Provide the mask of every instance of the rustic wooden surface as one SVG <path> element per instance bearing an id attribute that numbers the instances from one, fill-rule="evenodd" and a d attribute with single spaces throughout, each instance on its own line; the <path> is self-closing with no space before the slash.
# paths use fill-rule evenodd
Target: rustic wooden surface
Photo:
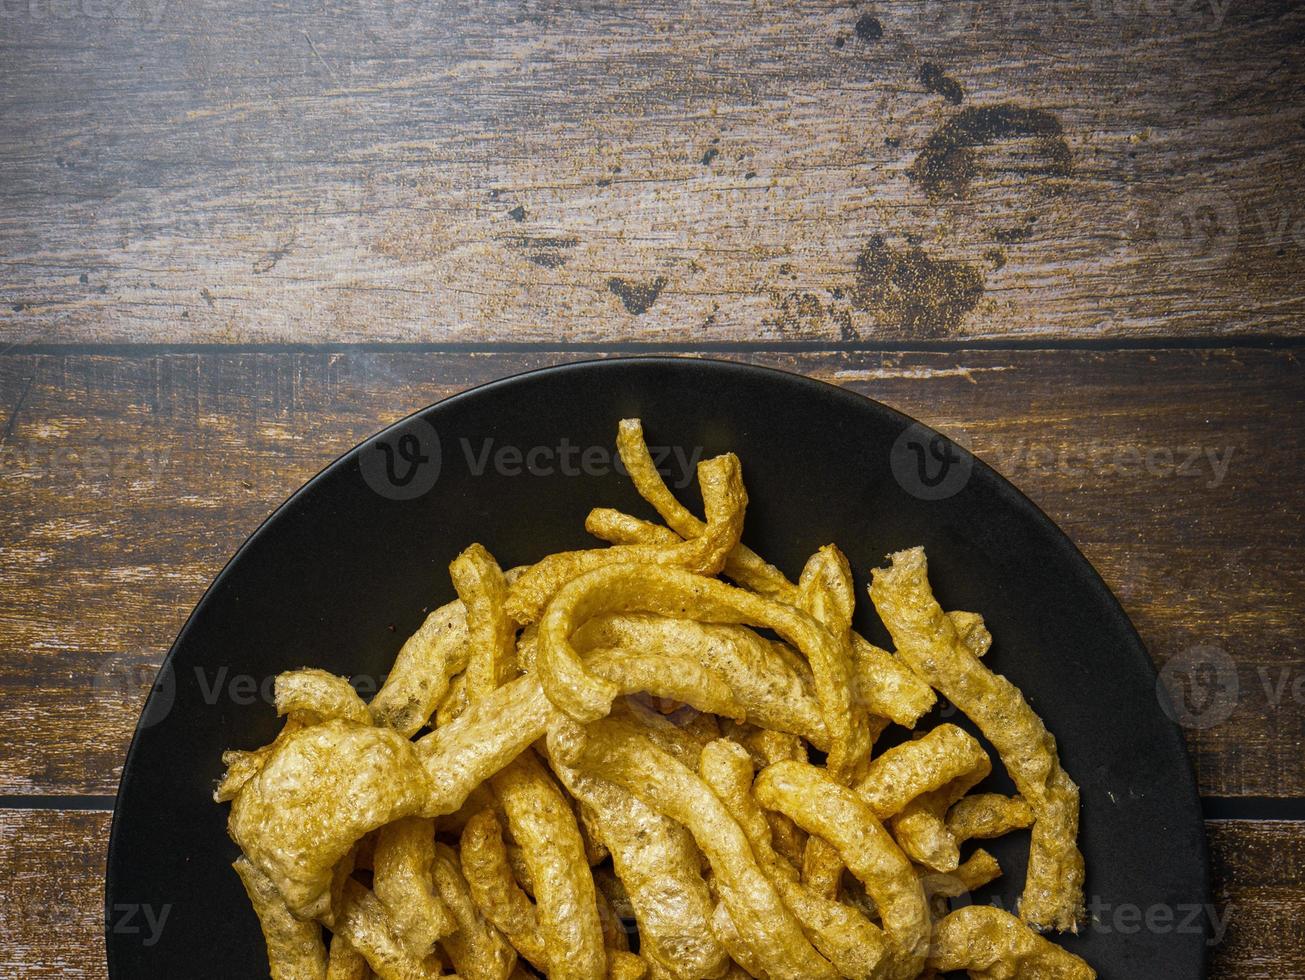
<path id="1" fill-rule="evenodd" d="M 154 669 L 206 584 L 261 518 L 320 467 L 392 419 L 472 384 L 553 362 L 651 350 L 711 354 L 804 372 L 879 398 L 954 435 L 1004 472 L 1068 531 L 1123 601 L 1160 668 L 1182 681 L 1192 658 L 1228 658 L 1240 690 L 1229 710 L 1186 731 L 1207 812 L 1218 909 L 1231 913 L 1213 977 L 1305 977 L 1305 682 L 1302 502 L 1305 175 L 1305 8 L 1288 0 L 947 0 L 688 2 L 417 0 L 6 0 L 0 13 L 0 741 L 0 976 L 103 977 L 102 859 L 121 760 Z"/>
<path id="2" fill-rule="evenodd" d="M 0 76 L 7 136 L 0 145 L 0 248 L 7 265 L 0 333 L 6 340 L 203 341 L 655 341 L 691 344 L 765 338 L 874 342 L 953 338 L 1301 335 L 1305 229 L 1299 186 L 1305 167 L 1305 59 L 1298 57 L 1305 10 L 1291 0 L 1035 0 L 949 0 L 684 2 L 316 0 L 6 0 Z"/>

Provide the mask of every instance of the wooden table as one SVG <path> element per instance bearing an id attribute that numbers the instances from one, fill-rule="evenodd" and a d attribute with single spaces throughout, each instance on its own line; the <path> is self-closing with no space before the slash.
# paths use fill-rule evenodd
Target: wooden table
<path id="1" fill-rule="evenodd" d="M 154 669 L 206 584 L 263 516 L 324 464 L 394 418 L 472 384 L 563 360 L 651 351 L 699 353 L 783 367 L 865 392 L 955 435 L 1013 479 L 1071 535 L 1120 596 L 1154 656 L 1197 707 L 1216 703 L 1230 676 L 1189 671 L 1202 662 L 1231 664 L 1238 696 L 1187 731 L 1206 806 L 1218 911 L 1230 924 L 1214 955 L 1217 977 L 1305 977 L 1305 561 L 1300 550 L 1305 246 L 1305 9 L 1289 0 L 944 0 L 694 2 L 323 0 L 5 0 L 0 7 L 0 708 L 0 975 L 102 977 L 102 864 L 119 768 Z"/>

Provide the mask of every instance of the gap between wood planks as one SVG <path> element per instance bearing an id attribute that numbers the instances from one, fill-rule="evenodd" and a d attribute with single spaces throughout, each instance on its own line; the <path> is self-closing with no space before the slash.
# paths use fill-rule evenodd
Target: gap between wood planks
<path id="1" fill-rule="evenodd" d="M 886 341 L 834 342 L 825 340 L 738 342 L 555 342 L 499 343 L 349 342 L 286 344 L 282 343 L 126 343 L 12 344 L 0 350 L 0 356 L 73 355 L 124 356 L 229 353 L 287 354 L 302 353 L 409 353 L 514 354 L 591 352 L 595 354 L 671 354 L 824 353 L 957 353 L 974 350 L 1065 351 L 1207 350 L 1242 349 L 1272 350 L 1305 348 L 1305 336 L 1279 336 L 1263 334 L 1233 334 L 1196 337 L 1069 339 L 1020 338 L 897 342 Z"/>

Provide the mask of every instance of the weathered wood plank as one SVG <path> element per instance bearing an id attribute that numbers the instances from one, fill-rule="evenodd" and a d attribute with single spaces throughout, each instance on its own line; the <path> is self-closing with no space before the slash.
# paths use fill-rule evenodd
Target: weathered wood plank
<path id="1" fill-rule="evenodd" d="M 872 8 L 824 0 L 641 4 L 378 0 L 267 4 L 251 0 L 6 0 L 0 25 L 0 172 L 0 341 L 635 340 L 682 343 L 786 338 L 1109 337 L 1302 332 L 1305 225 L 1298 194 L 1305 165 L 1305 61 L 1297 57 L 1305 10 L 1287 0 L 1082 0 L 885 0 Z"/>
<path id="2" fill-rule="evenodd" d="M 0 708 L 8 735 L 0 745 L 0 793 L 112 793 L 141 703 L 163 653 L 210 579 L 269 511 L 323 465 L 389 421 L 462 387 L 575 356 L 407 353 L 229 353 L 182 355 L 0 357 L 0 550 Z M 752 359 L 847 385 L 950 431 L 1004 471 L 1067 530 L 1120 595 L 1157 661 L 1169 665 L 1195 707 L 1212 706 L 1187 733 L 1203 792 L 1218 796 L 1297 796 L 1303 793 L 1304 662 L 1298 641 L 1305 582 L 1301 537 L 1302 370 L 1292 352 L 1232 351 L 763 355 Z M 1208 700 L 1209 667 L 1226 656 L 1237 677 L 1237 698 Z"/>
<path id="3" fill-rule="evenodd" d="M 103 860 L 109 829 L 108 813 L 47 810 L 0 810 L 0 922 L 7 939 L 0 951 L 0 974 L 26 977 L 99 978 L 105 975 L 103 931 Z M 1214 869 L 1214 914 L 1223 938 L 1214 948 L 1212 980 L 1274 980 L 1305 975 L 1305 934 L 1299 913 L 1305 905 L 1305 823 L 1212 821 L 1206 823 Z M 152 917 L 125 909 L 110 912 L 110 926 L 137 930 L 143 942 L 149 940 L 151 922 L 167 924 L 161 910 L 152 910 Z M 1174 927 L 1187 917 L 1184 909 L 1175 914 Z M 1104 928 L 1113 921 L 1107 913 Z"/>

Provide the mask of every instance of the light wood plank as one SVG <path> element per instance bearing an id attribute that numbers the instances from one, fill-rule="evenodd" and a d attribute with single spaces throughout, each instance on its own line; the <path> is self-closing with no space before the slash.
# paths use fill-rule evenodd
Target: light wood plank
<path id="1" fill-rule="evenodd" d="M 872 8 L 817 0 L 611 4 L 295 0 L 271 7 L 255 0 L 12 0 L 0 31 L 0 173 L 0 341 L 291 341 L 346 340 L 703 342 L 794 338 L 1119 337 L 1302 332 L 1305 226 L 1298 187 L 1305 162 L 1304 63 L 1297 51 L 1305 10 L 1287 0 L 1062 4 L 1059 0 L 885 0 Z"/>

